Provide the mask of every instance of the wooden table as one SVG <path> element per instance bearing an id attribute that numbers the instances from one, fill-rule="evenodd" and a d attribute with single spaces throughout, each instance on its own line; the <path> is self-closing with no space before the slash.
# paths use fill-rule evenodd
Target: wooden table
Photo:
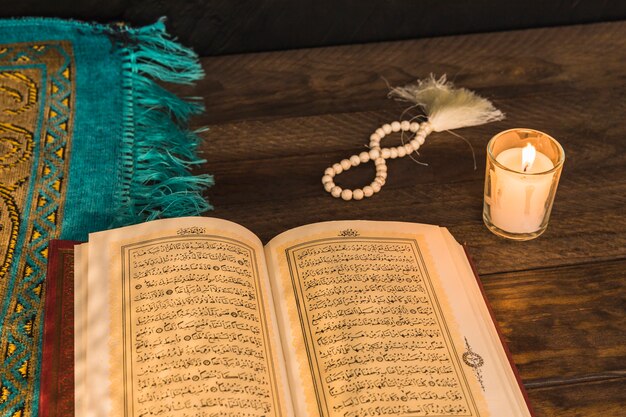
<path id="1" fill-rule="evenodd" d="M 215 174 L 216 184 L 207 194 L 215 209 L 210 215 L 233 220 L 255 231 L 264 241 L 289 228 L 313 222 L 340 219 L 373 219 L 430 223 L 448 227 L 458 240 L 467 244 L 538 416 L 626 416 L 626 22 L 609 23 L 384 43 L 205 58 L 206 79 L 194 88 L 181 89 L 183 94 L 203 96 L 208 114 L 196 120 L 197 125 L 209 125 L 201 148 L 207 163 L 198 170 Z M 377 196 L 356 203 L 333 199 L 323 189 L 320 180 L 325 167 L 363 149 L 372 131 L 383 123 L 397 119 L 406 105 L 386 98 L 387 85 L 402 85 L 432 73 L 440 74 L 491 99 L 508 117 L 501 122 L 456 131 L 474 144 L 479 168 L 474 171 L 469 146 L 449 133 L 432 133 L 418 158 L 429 166 L 419 165 L 407 158 L 389 161 L 389 182 Z M 512 242 L 496 237 L 483 226 L 482 209 L 486 143 L 495 133 L 513 127 L 529 127 L 548 132 L 560 141 L 566 151 L 566 160 L 548 231 L 534 242 Z M 364 185 L 373 179 L 373 164 L 364 165 L 338 178 L 337 182 L 353 188 Z"/>

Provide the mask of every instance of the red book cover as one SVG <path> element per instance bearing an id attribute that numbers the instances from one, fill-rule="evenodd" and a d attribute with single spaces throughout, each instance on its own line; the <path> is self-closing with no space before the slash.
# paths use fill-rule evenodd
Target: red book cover
<path id="1" fill-rule="evenodd" d="M 74 245 L 78 242 L 53 240 L 49 244 L 46 283 L 45 311 L 40 392 L 40 398 L 39 417 L 45 417 L 74 416 Z"/>

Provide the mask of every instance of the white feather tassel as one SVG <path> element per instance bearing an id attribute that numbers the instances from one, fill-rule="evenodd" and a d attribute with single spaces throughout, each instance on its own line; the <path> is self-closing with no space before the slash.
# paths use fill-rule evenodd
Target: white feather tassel
<path id="1" fill-rule="evenodd" d="M 496 109 L 490 101 L 477 95 L 471 91 L 464 88 L 455 88 L 451 82 L 447 82 L 446 75 L 441 76 L 438 80 L 431 74 L 430 78 L 423 80 L 418 80 L 416 84 L 410 84 L 403 87 L 395 87 L 390 91 L 389 96 L 414 103 L 421 106 L 424 110 L 434 131 L 438 132 L 465 127 L 480 125 L 504 119 L 504 115 L 500 110 Z"/>
<path id="2" fill-rule="evenodd" d="M 391 89 L 389 96 L 414 103 L 424 108 L 429 121 L 420 123 L 410 120 L 394 121 L 383 125 L 370 136 L 369 152 L 363 152 L 340 161 L 325 170 L 322 182 L 324 189 L 334 197 L 346 200 L 360 200 L 378 193 L 386 182 L 387 174 L 386 160 L 406 156 L 418 150 L 432 130 L 438 132 L 479 125 L 504 119 L 504 114 L 493 106 L 491 102 L 464 88 L 455 89 L 451 83 L 447 82 L 445 75 L 437 80 L 431 73 L 430 79 L 418 80 L 416 84 Z M 372 160 L 376 167 L 376 176 L 372 182 L 361 189 L 343 189 L 334 183 L 334 177 L 344 171 Z M 394 132 L 411 132 L 415 134 L 410 141 L 395 147 L 381 147 L 381 139 Z M 469 143 L 474 159 L 474 169 L 476 169 L 475 155 L 469 141 L 455 133 L 452 133 Z"/>

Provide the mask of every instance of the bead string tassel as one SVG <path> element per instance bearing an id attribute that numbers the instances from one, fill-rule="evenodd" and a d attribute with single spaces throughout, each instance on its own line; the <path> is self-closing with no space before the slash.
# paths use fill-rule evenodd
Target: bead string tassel
<path id="1" fill-rule="evenodd" d="M 334 197 L 346 200 L 361 200 L 366 197 L 370 197 L 379 192 L 386 182 L 387 176 L 386 160 L 406 156 L 418 150 L 432 131 L 440 132 L 464 127 L 475 126 L 504 119 L 504 114 L 493 106 L 491 102 L 464 88 L 454 88 L 453 84 L 446 81 L 445 75 L 436 80 L 432 74 L 428 79 L 404 86 L 391 89 L 389 97 L 411 102 L 422 107 L 428 119 L 421 123 L 406 120 L 387 123 L 376 129 L 370 137 L 369 152 L 363 152 L 341 161 L 326 169 L 322 178 L 323 188 Z M 335 184 L 334 177 L 351 168 L 370 161 L 374 162 L 376 169 L 376 176 L 370 184 L 360 189 L 343 189 Z M 385 136 L 401 131 L 415 134 L 408 143 L 396 147 L 380 148 L 380 142 Z"/>

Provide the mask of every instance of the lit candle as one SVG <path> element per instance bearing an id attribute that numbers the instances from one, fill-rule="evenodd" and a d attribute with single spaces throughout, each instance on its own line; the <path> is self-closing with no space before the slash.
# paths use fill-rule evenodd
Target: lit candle
<path id="1" fill-rule="evenodd" d="M 498 133 L 488 142 L 483 211 L 483 220 L 488 229 L 495 234 L 506 238 L 518 240 L 527 240 L 536 238 L 546 230 L 565 157 L 563 149 L 559 143 L 548 134 L 533 129 L 515 128 Z"/>
<path id="2" fill-rule="evenodd" d="M 525 148 L 512 148 L 502 151 L 496 158 L 497 163 L 509 170 L 503 169 L 496 164 L 492 175 L 491 220 L 496 227 L 512 233 L 532 233 L 539 229 L 546 213 L 546 205 L 552 183 L 553 173 L 540 174 L 554 169 L 554 163 L 543 153 L 536 151 L 535 147 L 528 143 Z"/>

